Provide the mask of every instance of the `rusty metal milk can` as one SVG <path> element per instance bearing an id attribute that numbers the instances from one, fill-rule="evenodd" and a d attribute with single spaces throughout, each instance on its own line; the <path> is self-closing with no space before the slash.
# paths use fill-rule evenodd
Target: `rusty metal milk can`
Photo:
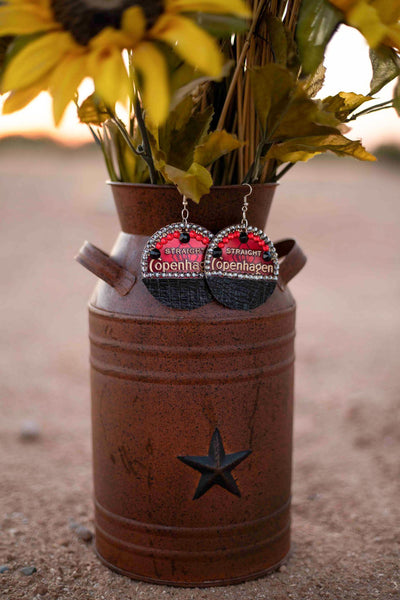
<path id="1" fill-rule="evenodd" d="M 151 296 L 140 278 L 140 258 L 147 239 L 158 229 L 177 220 L 182 200 L 174 187 L 114 183 L 112 187 L 122 229 L 110 256 L 86 242 L 76 259 L 100 278 L 89 305 L 90 324 L 96 547 L 100 559 L 112 569 L 139 580 L 184 586 L 206 586 L 235 583 L 266 574 L 284 561 L 290 551 L 290 517 L 295 304 L 286 284 L 305 264 L 304 254 L 292 239 L 274 244 L 281 260 L 279 282 L 269 301 L 252 311 L 231 310 L 214 301 L 189 312 L 166 307 Z M 197 205 L 191 204 L 191 219 L 214 233 L 236 221 L 241 210 L 243 186 L 217 187 Z M 248 215 L 249 223 L 264 230 L 275 186 L 271 184 L 255 185 Z"/>

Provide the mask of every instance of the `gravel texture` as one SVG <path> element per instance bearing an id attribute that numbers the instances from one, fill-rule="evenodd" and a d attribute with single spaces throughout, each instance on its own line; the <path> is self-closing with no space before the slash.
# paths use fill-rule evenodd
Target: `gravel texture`
<path id="1" fill-rule="evenodd" d="M 106 191 L 100 154 L 90 151 L 65 152 L 42 149 L 27 151 L 23 149 L 0 149 L 1 193 L 0 245 L 3 268 L 0 281 L 2 306 L 1 332 L 0 509 L 0 564 L 10 567 L 0 569 L 0 598 L 10 600 L 146 600 L 154 599 L 195 600 L 383 600 L 400 599 L 399 550 L 400 533 L 399 468 L 399 256 L 400 174 L 379 165 L 366 165 L 344 160 L 320 160 L 294 168 L 277 193 L 267 233 L 273 239 L 294 235 L 309 256 L 309 264 L 290 286 L 298 301 L 295 444 L 293 499 L 293 552 L 288 564 L 269 577 L 233 587 L 202 589 L 177 589 L 136 582 L 112 573 L 98 562 L 90 536 L 93 529 L 87 327 L 86 304 L 95 279 L 72 259 L 85 238 L 108 251 L 119 228 Z M 37 569 L 29 577 L 20 571 L 28 567 Z"/>

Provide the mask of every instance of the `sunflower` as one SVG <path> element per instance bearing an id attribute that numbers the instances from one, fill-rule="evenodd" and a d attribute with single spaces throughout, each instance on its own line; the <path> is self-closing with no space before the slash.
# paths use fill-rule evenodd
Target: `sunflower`
<path id="1" fill-rule="evenodd" d="M 371 47 L 375 49 L 380 43 L 400 50 L 400 0 L 329 0 L 333 5 L 344 13 L 347 24 L 358 29 L 364 36 Z"/>
<path id="2" fill-rule="evenodd" d="M 114 106 L 117 101 L 125 101 L 132 88 L 122 52 L 128 50 L 136 82 L 139 83 L 142 100 L 150 119 L 156 124 L 162 123 L 167 116 L 169 104 L 169 87 L 167 62 L 163 52 L 163 44 L 170 46 L 181 59 L 210 77 L 219 77 L 222 69 L 222 58 L 216 41 L 190 18 L 188 14 L 200 12 L 212 14 L 231 15 L 247 18 L 251 15 L 243 0 L 8 0 L 0 8 L 0 37 L 18 36 L 2 76 L 0 93 L 11 92 L 4 105 L 3 112 L 19 110 L 44 90 L 48 90 L 53 98 L 54 122 L 59 123 L 67 105 L 74 98 L 77 88 L 86 76 L 93 80 L 96 92 L 108 106 Z"/>

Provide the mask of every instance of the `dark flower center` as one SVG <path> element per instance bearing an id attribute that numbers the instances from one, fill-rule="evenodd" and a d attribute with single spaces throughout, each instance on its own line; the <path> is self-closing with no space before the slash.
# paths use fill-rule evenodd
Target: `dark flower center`
<path id="1" fill-rule="evenodd" d="M 52 7 L 56 20 L 62 24 L 63 28 L 73 36 L 77 43 L 83 45 L 87 45 L 90 40 L 106 27 L 120 28 L 122 15 L 125 10 L 132 6 L 140 6 L 145 14 L 148 28 L 152 26 L 163 10 L 162 0 L 51 0 Z"/>

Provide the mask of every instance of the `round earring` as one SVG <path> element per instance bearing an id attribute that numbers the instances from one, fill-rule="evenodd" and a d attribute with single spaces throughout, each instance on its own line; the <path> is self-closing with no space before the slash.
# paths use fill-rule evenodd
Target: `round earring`
<path id="1" fill-rule="evenodd" d="M 204 264 L 205 252 L 212 236 L 211 232 L 200 226 L 188 222 L 189 214 L 187 199 L 183 196 L 182 221 L 168 225 L 155 232 L 148 241 L 143 251 L 141 266 L 143 281 L 149 292 L 161 303 L 172 308 L 187 310 L 195 309 L 211 301 L 212 297 L 205 281 L 204 272 Z"/>
<path id="2" fill-rule="evenodd" d="M 253 190 L 251 184 L 243 184 L 249 186 L 249 191 L 244 197 L 243 202 L 241 223 L 227 227 L 215 235 L 208 246 L 205 257 L 205 274 L 207 283 L 214 298 L 223 305 L 231 309 L 250 310 L 262 305 L 273 292 L 277 282 L 279 270 L 278 256 L 273 244 L 268 237 L 262 230 L 256 227 L 249 226 L 246 215 L 248 208 L 247 198 L 251 195 Z"/>

